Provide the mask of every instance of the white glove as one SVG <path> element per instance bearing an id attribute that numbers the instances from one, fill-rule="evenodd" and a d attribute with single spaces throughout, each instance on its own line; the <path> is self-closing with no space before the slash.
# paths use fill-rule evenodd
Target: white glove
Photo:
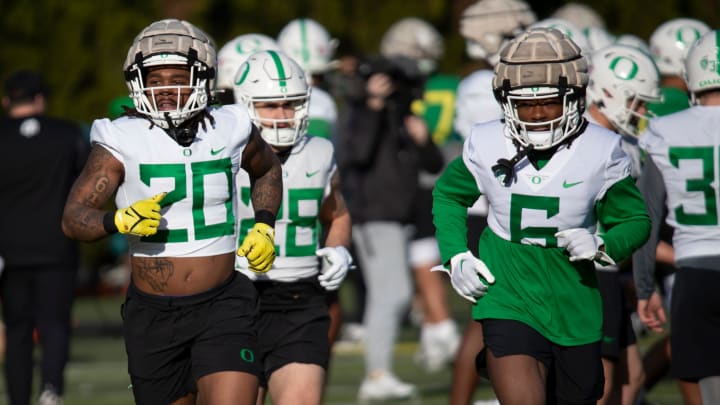
<path id="1" fill-rule="evenodd" d="M 555 233 L 558 247 L 565 248 L 570 255 L 570 261 L 573 262 L 583 260 L 597 260 L 605 264 L 615 264 L 613 259 L 603 251 L 599 250 L 602 245 L 604 245 L 604 241 L 599 236 L 592 234 L 585 228 L 572 228 Z"/>
<path id="2" fill-rule="evenodd" d="M 443 271 L 450 274 L 452 286 L 458 294 L 472 303 L 476 303 L 476 297 L 480 298 L 487 294 L 488 284 L 493 284 L 496 280 L 485 264 L 479 259 L 473 256 L 470 250 L 462 253 L 457 254 L 451 258 L 450 262 L 452 270 L 448 271 L 445 267 L 441 265 L 433 267 L 430 271 Z M 483 282 L 484 279 L 487 284 Z"/>
<path id="3" fill-rule="evenodd" d="M 321 258 L 321 273 L 318 277 L 321 286 L 330 291 L 337 290 L 340 286 L 353 262 L 352 256 L 344 246 L 338 246 L 334 247 L 327 247 L 317 250 L 315 254 Z"/>

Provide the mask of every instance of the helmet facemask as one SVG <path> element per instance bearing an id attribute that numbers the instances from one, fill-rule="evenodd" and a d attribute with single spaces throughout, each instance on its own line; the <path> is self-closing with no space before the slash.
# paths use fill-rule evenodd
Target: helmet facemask
<path id="1" fill-rule="evenodd" d="M 162 128 L 167 129 L 178 127 L 190 118 L 207 107 L 209 98 L 209 68 L 197 60 L 192 61 L 181 55 L 164 54 L 151 56 L 132 65 L 125 75 L 131 91 L 130 95 L 134 102 L 137 111 L 148 116 L 154 124 Z M 146 85 L 148 69 L 157 66 L 170 67 L 176 67 L 188 69 L 190 73 L 190 79 L 188 85 L 159 86 L 155 87 Z M 157 96 L 164 93 L 174 94 L 177 100 L 177 106 L 171 110 L 160 110 Z"/>
<path id="2" fill-rule="evenodd" d="M 535 87 L 514 89 L 507 91 L 501 102 L 502 107 L 510 134 L 519 144 L 526 148 L 531 147 L 535 150 L 545 150 L 557 145 L 570 136 L 576 134 L 582 123 L 581 116 L 584 109 L 583 99 L 580 89 L 561 87 Z M 540 101 L 559 98 L 562 104 L 563 112 L 557 117 L 543 122 L 523 121 L 520 117 L 517 110 L 518 102 L 533 100 Z"/>
<path id="3" fill-rule="evenodd" d="M 307 129 L 308 121 L 308 96 L 298 95 L 300 96 L 291 96 L 284 98 L 252 98 L 252 106 L 248 106 L 251 118 L 253 122 L 260 130 L 261 135 L 265 141 L 271 145 L 279 147 L 287 147 L 292 146 L 300 139 Z M 263 118 L 258 111 L 256 104 L 261 102 L 276 103 L 282 103 L 289 102 L 293 105 L 294 115 L 290 118 Z"/>
<path id="4" fill-rule="evenodd" d="M 216 59 L 215 46 L 213 40 L 201 30 L 188 22 L 175 19 L 165 19 L 153 23 L 144 29 L 134 40 L 128 52 L 124 67 L 125 79 L 137 111 L 148 118 L 156 125 L 162 128 L 181 145 L 186 146 L 194 139 L 197 129 L 197 125 L 183 125 L 207 107 L 214 84 Z M 187 84 L 158 87 L 148 86 L 147 80 L 149 71 L 154 68 L 180 68 L 189 71 L 189 79 Z M 175 108 L 163 111 L 157 100 L 161 94 L 177 97 Z"/>

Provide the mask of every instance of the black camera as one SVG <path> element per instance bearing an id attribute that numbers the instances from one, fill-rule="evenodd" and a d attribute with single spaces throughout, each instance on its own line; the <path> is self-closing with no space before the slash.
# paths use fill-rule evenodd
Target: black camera
<path id="1" fill-rule="evenodd" d="M 358 64 L 357 71 L 357 75 L 365 82 L 373 75 L 379 73 L 383 73 L 389 76 L 395 85 L 395 91 L 387 100 L 404 110 L 409 110 L 410 103 L 414 100 L 422 98 L 424 82 L 425 77 L 421 73 L 418 68 L 416 60 L 400 56 L 388 57 L 376 56 L 364 59 Z M 367 95 L 363 93 L 362 98 L 364 99 Z"/>

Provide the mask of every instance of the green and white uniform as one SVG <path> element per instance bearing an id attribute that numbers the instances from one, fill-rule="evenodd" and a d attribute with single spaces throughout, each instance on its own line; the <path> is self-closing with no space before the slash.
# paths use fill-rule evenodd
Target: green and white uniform
<path id="1" fill-rule="evenodd" d="M 117 207 L 126 207 L 139 200 L 145 199 L 162 192 L 169 192 L 162 202 L 162 219 L 157 233 L 151 237 L 128 236 L 130 255 L 139 256 L 182 257 L 209 256 L 233 252 L 236 248 L 235 220 L 234 209 L 235 202 L 234 179 L 238 172 L 245 173 L 240 168 L 241 155 L 248 141 L 251 130 L 251 121 L 247 109 L 238 105 L 231 105 L 210 111 L 215 120 L 214 127 L 206 121 L 206 130 L 199 126 L 197 136 L 191 145 L 184 147 L 168 136 L 164 129 L 155 126 L 149 130 L 149 120 L 133 117 L 122 117 L 113 121 L 102 119 L 94 121 L 91 131 L 91 141 L 104 147 L 124 165 L 124 181 L 118 188 L 115 200 Z"/>
<path id="2" fill-rule="evenodd" d="M 549 160 L 538 162 L 538 169 L 526 157 L 515 166 L 517 179 L 507 188 L 493 175 L 491 168 L 499 158 L 508 158 L 515 155 L 516 149 L 502 122 L 493 121 L 475 125 L 465 143 L 462 156 L 451 163 L 435 186 L 433 213 L 444 264 L 456 254 L 466 251 L 466 209 L 482 194 L 489 199 L 488 225 L 479 242 L 480 259 L 484 261 L 496 279 L 489 292 L 473 306 L 473 317 L 478 320 L 490 318 L 516 320 L 526 323 L 554 343 L 567 346 L 586 344 L 600 340 L 602 320 L 601 302 L 596 283 L 594 266 L 590 261 L 570 262 L 566 250 L 557 247 L 556 232 L 572 228 L 586 228 L 592 233 L 599 222 L 604 228 L 605 251 L 616 261 L 626 258 L 646 240 L 650 226 L 643 201 L 630 175 L 631 162 L 620 146 L 620 136 L 591 123 L 571 144 L 561 144 Z"/>
<path id="3" fill-rule="evenodd" d="M 328 139 L 332 139 L 337 122 L 338 114 L 335 102 L 331 95 L 317 86 L 312 86 L 311 95 L 309 103 L 308 120 L 308 126 L 307 131 L 308 135 L 320 137 Z"/>
<path id="4" fill-rule="evenodd" d="M 321 235 L 321 228 L 318 218 L 322 203 L 331 191 L 331 179 L 337 169 L 334 157 L 334 151 L 332 143 L 326 139 L 313 136 L 303 136 L 293 147 L 288 158 L 282 165 L 283 177 L 283 193 L 282 204 L 278 213 L 275 228 L 276 258 L 270 271 L 261 275 L 248 270 L 247 260 L 243 257 L 238 257 L 236 261 L 236 269 L 248 276 L 251 280 L 271 280 L 289 282 L 319 274 L 319 260 L 315 253 L 318 248 Z M 240 242 L 254 224 L 254 213 L 250 199 L 250 183 L 247 175 L 242 173 L 237 176 L 239 197 L 238 216 L 240 223 Z"/>

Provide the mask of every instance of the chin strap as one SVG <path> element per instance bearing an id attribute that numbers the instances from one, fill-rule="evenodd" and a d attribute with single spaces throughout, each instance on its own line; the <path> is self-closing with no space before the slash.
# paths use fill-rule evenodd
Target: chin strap
<path id="1" fill-rule="evenodd" d="M 197 132 L 197 125 L 190 125 L 187 127 L 178 127 L 174 125 L 170 116 L 169 112 L 165 112 L 164 117 L 168 124 L 168 128 L 164 130 L 168 135 L 180 145 L 184 147 L 188 146 L 192 143 L 196 136 Z"/>
<path id="2" fill-rule="evenodd" d="M 515 156 L 508 160 L 509 159 L 502 158 L 498 160 L 496 165 L 492 166 L 491 171 L 492 169 L 494 175 L 505 187 L 509 187 L 515 177 L 515 171 L 514 166 L 533 150 L 533 145 L 529 145 L 526 147 L 522 147 L 516 143 L 517 152 Z"/>

